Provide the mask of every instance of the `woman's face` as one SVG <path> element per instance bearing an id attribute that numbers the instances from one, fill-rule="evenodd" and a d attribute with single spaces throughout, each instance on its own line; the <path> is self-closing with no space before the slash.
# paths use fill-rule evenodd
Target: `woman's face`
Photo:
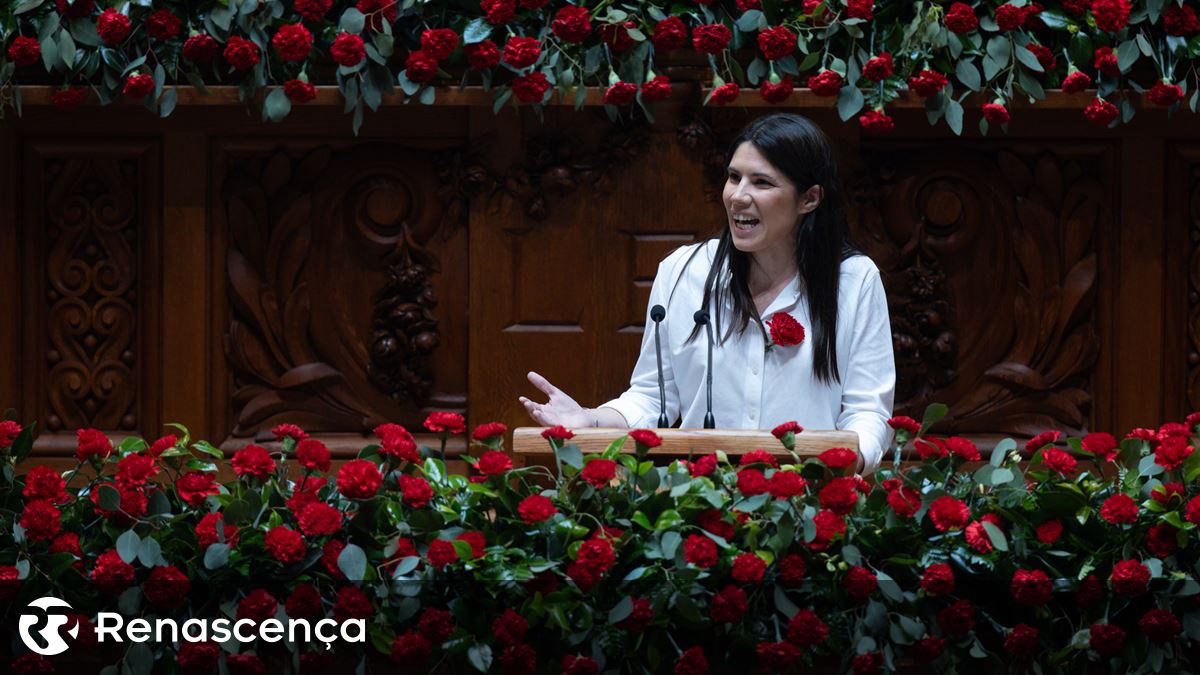
<path id="1" fill-rule="evenodd" d="M 792 249 L 800 217 L 815 208 L 820 199 L 812 200 L 813 195 L 819 195 L 819 187 L 798 194 L 796 187 L 784 174 L 770 163 L 752 143 L 744 142 L 736 150 L 727 168 L 727 176 L 723 191 L 723 200 L 726 210 L 733 243 L 738 250 L 749 253 L 771 250 L 777 247 Z"/>

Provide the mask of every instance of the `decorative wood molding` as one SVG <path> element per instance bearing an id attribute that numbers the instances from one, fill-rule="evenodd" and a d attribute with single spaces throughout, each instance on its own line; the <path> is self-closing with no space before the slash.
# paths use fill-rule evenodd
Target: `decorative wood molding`
<path id="1" fill-rule="evenodd" d="M 231 315 L 224 345 L 232 373 L 233 437 L 265 435 L 277 421 L 295 422 L 314 432 L 366 432 L 385 420 L 418 427 L 426 409 L 462 410 L 465 396 L 436 394 L 430 360 L 442 341 L 433 281 L 441 266 L 436 248 L 464 216 L 448 219 L 438 201 L 430 153 L 373 144 L 339 152 L 326 145 L 298 154 L 279 149 L 247 152 L 224 176 L 221 201 L 230 239 L 226 269 Z"/>

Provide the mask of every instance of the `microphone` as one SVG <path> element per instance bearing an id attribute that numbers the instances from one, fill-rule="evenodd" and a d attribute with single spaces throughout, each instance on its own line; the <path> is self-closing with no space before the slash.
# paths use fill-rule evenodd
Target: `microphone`
<path id="1" fill-rule="evenodd" d="M 665 308 L 661 305 L 656 304 L 651 308 L 650 317 L 654 322 L 657 369 L 660 398 L 660 413 L 657 426 L 660 428 L 665 428 L 669 426 L 665 411 L 666 407 L 664 374 L 662 364 L 660 338 L 660 323 L 665 317 Z"/>
<path id="2" fill-rule="evenodd" d="M 707 337 L 708 346 L 707 355 L 707 364 L 706 381 L 707 403 L 704 425 L 704 429 L 712 429 L 716 428 L 713 412 L 712 395 L 712 362 L 713 340 L 712 330 L 708 312 L 702 309 L 695 312 L 693 317 L 696 324 L 705 326 Z"/>

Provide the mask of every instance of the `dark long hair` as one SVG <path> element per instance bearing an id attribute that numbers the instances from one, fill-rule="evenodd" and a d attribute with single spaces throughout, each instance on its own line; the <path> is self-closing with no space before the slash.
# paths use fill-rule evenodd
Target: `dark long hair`
<path id="1" fill-rule="evenodd" d="M 798 195 L 816 184 L 822 187 L 823 196 L 817 208 L 803 216 L 798 226 L 794 246 L 795 259 L 809 308 L 814 338 L 814 375 L 823 383 L 840 382 L 836 348 L 840 269 L 842 261 L 861 252 L 849 233 L 844 196 L 831 143 L 819 127 L 803 116 L 789 113 L 776 113 L 757 119 L 744 128 L 728 147 L 726 165 L 743 143 L 750 143 L 794 184 Z M 716 255 L 704 286 L 702 307 L 707 308 L 714 295 L 717 300 L 714 319 L 716 331 L 721 335 L 722 311 L 725 299 L 731 300 L 732 314 L 720 339 L 723 343 L 736 331 L 743 334 L 753 318 L 757 327 L 766 334 L 749 288 L 750 255 L 740 251 L 734 246 L 727 222 L 721 229 Z M 698 338 L 700 329 L 697 325 L 687 341 Z M 698 246 L 692 257 L 702 248 Z"/>

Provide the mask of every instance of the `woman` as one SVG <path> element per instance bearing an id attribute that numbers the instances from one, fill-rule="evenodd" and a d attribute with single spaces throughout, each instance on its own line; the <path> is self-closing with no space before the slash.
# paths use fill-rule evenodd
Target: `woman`
<path id="1" fill-rule="evenodd" d="M 874 471 L 890 438 L 889 420 L 894 396 L 895 370 L 886 297 L 877 267 L 855 247 L 849 235 L 843 196 L 831 145 L 825 135 L 809 120 L 796 114 L 773 114 L 751 122 L 730 145 L 723 198 L 728 218 L 718 238 L 677 249 L 659 264 L 648 306 L 661 305 L 668 311 L 662 325 L 668 420 L 682 419 L 682 428 L 701 428 L 706 410 L 707 337 L 692 317 L 702 307 L 714 318 L 713 405 L 717 427 L 770 429 L 790 419 L 812 429 L 845 429 L 859 433 L 860 471 Z M 654 427 L 660 404 L 653 332 L 648 315 L 641 351 L 627 392 L 595 409 L 584 408 L 535 372 L 528 379 L 550 398 L 545 404 L 520 397 L 531 417 L 542 425 L 625 427 Z M 802 334 L 788 319 L 793 317 L 804 330 Z"/>

